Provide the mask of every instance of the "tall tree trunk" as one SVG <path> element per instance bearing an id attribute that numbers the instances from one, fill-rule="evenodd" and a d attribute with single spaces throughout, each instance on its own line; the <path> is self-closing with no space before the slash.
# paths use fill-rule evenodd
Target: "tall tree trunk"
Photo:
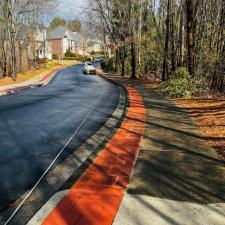
<path id="1" fill-rule="evenodd" d="M 169 46 L 169 40 L 170 24 L 170 10 L 171 0 L 167 0 L 167 10 L 166 27 L 165 43 L 164 50 L 164 55 L 163 66 L 162 81 L 166 81 L 168 79 L 168 75 L 169 71 L 168 64 Z"/>
<path id="2" fill-rule="evenodd" d="M 2 55 L 2 75 L 3 77 L 7 75 L 7 59 L 5 47 L 5 41 L 3 41 L 1 45 Z"/>
<path id="3" fill-rule="evenodd" d="M 189 72 L 193 77 L 195 72 L 194 65 L 194 4 L 193 0 L 186 0 L 187 14 L 187 38 L 188 56 L 188 68 Z"/>
<path id="4" fill-rule="evenodd" d="M 179 21 L 179 42 L 178 57 L 178 65 L 180 68 L 183 64 L 183 27 L 184 17 L 183 10 L 184 12 L 183 7 L 182 5 L 181 8 L 181 9 Z"/>
<path id="5" fill-rule="evenodd" d="M 19 57 L 19 72 L 23 72 L 21 73 L 25 72 L 23 70 L 23 60 L 24 62 L 23 57 L 23 50 L 21 42 L 21 40 L 19 40 L 18 43 L 18 47 L 19 55 L 18 53 Z"/>
<path id="6" fill-rule="evenodd" d="M 116 55 L 115 58 L 115 69 L 114 67 L 115 72 L 118 72 L 119 58 L 119 49 L 117 46 L 115 54 Z"/>
<path id="7" fill-rule="evenodd" d="M 122 63 L 121 68 L 122 66 L 121 70 L 121 74 L 123 78 L 125 75 L 125 69 L 126 55 L 126 50 L 125 43 L 122 49 Z"/>
<path id="8" fill-rule="evenodd" d="M 132 34 L 131 49 L 131 69 L 132 67 L 131 79 L 136 79 L 136 52 L 135 45 L 134 40 L 135 42 L 134 38 L 134 34 Z"/>
<path id="9" fill-rule="evenodd" d="M 142 32 L 143 20 L 142 16 L 143 18 L 143 3 L 141 0 L 140 6 L 139 21 L 139 27 L 138 42 L 138 64 L 139 76 L 141 76 L 142 70 L 141 63 L 142 65 L 141 53 L 142 55 Z"/>
<path id="10" fill-rule="evenodd" d="M 130 11 L 129 15 L 130 19 L 130 44 L 131 48 L 130 52 L 131 56 L 131 77 L 129 78 L 133 79 L 136 79 L 136 54 L 135 37 L 135 23 L 134 18 L 135 20 L 134 15 L 134 5 L 135 1 L 133 0 L 131 0 L 130 3 Z"/>
<path id="11" fill-rule="evenodd" d="M 172 0 L 171 11 L 172 11 L 171 16 L 171 30 L 170 28 L 171 32 L 171 71 L 174 72 L 175 72 L 176 68 L 176 52 L 175 43 L 176 35 L 175 31 L 176 27 L 175 18 L 175 10 L 174 12 L 175 5 L 173 0 Z"/>

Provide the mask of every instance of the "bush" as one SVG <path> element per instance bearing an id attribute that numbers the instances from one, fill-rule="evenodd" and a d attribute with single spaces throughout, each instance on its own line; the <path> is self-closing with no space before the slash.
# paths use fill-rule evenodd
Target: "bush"
<path id="1" fill-rule="evenodd" d="M 93 51 L 90 53 L 93 57 L 95 55 L 99 56 L 103 56 L 104 55 L 104 51 Z"/>
<path id="2" fill-rule="evenodd" d="M 72 57 L 66 57 L 65 55 L 64 60 L 75 60 L 84 62 L 87 61 L 91 61 L 92 60 L 91 57 L 86 56 L 82 55 L 74 54 L 74 56 Z"/>
<path id="3" fill-rule="evenodd" d="M 47 58 L 45 58 L 45 63 L 50 63 L 48 62 L 52 61 Z"/>
<path id="4" fill-rule="evenodd" d="M 75 54 L 68 49 L 65 54 L 65 57 L 75 57 Z"/>
<path id="5" fill-rule="evenodd" d="M 105 70 L 106 69 L 106 65 L 105 61 L 104 61 L 100 63 L 102 69 Z"/>
<path id="6" fill-rule="evenodd" d="M 172 98 L 187 98 L 194 95 L 198 94 L 200 90 L 200 83 L 193 79 L 186 68 L 181 67 L 176 70 L 171 79 L 161 84 L 161 88 L 162 92 Z"/>
<path id="7" fill-rule="evenodd" d="M 113 71 L 114 69 L 114 65 L 113 58 L 109 58 L 109 59 L 104 60 L 106 61 L 101 62 L 101 67 L 103 70 L 104 71 Z"/>
<path id="8" fill-rule="evenodd" d="M 173 75 L 174 80 L 175 79 L 184 78 L 190 79 L 191 77 L 186 67 L 181 67 L 177 68 L 177 69 Z"/>
<path id="9" fill-rule="evenodd" d="M 64 57 L 63 60 L 77 60 L 77 57 Z"/>
<path id="10" fill-rule="evenodd" d="M 53 54 L 52 57 L 52 59 L 56 60 L 60 59 L 59 58 L 57 54 Z"/>

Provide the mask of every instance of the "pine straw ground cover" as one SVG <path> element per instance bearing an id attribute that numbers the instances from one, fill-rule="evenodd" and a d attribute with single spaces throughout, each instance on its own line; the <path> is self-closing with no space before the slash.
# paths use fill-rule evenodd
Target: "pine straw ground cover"
<path id="1" fill-rule="evenodd" d="M 208 142 L 209 145 L 217 151 L 221 158 L 225 159 L 225 96 L 213 96 L 213 94 L 210 98 L 204 97 L 197 97 L 189 99 L 172 99 L 178 106 L 186 110 L 194 119 L 199 129 L 203 139 Z M 160 90 L 160 83 L 146 82 L 141 82 L 144 86 L 149 87 L 153 89 Z"/>
<path id="2" fill-rule="evenodd" d="M 225 161 L 225 97 L 214 97 L 210 99 L 205 98 L 181 99 L 173 100 L 176 104 L 183 108 L 190 113 L 190 114 L 194 119 L 201 132 L 203 139 L 207 141 L 209 145 L 215 149 Z"/>

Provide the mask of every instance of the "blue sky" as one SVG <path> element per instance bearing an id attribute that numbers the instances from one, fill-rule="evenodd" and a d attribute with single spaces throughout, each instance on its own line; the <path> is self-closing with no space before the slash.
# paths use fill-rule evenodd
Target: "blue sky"
<path id="1" fill-rule="evenodd" d="M 82 7 L 85 7 L 85 1 L 87 0 L 60 0 L 59 6 L 58 7 L 54 14 L 55 16 L 59 16 L 64 18 L 67 19 L 80 18 L 82 10 Z"/>

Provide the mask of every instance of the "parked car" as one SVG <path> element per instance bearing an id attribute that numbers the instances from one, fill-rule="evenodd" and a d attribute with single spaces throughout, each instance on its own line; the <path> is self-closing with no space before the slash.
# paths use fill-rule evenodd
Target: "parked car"
<path id="1" fill-rule="evenodd" d="M 96 69 L 94 65 L 92 64 L 94 63 L 88 62 L 86 63 L 85 63 L 83 71 L 84 74 L 96 74 Z"/>

